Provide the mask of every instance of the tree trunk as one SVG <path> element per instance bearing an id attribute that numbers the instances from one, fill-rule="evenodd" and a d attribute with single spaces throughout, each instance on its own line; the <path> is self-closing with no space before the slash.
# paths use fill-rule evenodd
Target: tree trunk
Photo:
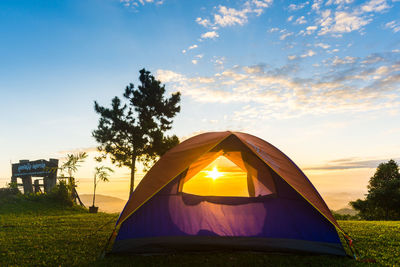
<path id="1" fill-rule="evenodd" d="M 134 182 L 135 174 L 135 170 L 136 156 L 134 156 L 132 157 L 131 170 L 131 176 L 130 189 L 129 198 L 133 192 L 134 188 Z"/>
<path id="2" fill-rule="evenodd" d="M 95 199 L 96 185 L 96 174 L 94 177 L 94 189 L 93 198 L 93 202 L 92 206 L 95 206 Z"/>

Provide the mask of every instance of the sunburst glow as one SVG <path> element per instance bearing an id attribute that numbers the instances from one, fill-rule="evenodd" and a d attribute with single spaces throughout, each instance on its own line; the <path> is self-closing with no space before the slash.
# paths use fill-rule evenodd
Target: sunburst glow
<path id="1" fill-rule="evenodd" d="M 207 172 L 207 176 L 205 177 L 209 177 L 213 179 L 214 180 L 215 180 L 223 175 L 221 172 L 220 173 L 215 165 L 213 169 L 211 170 L 213 171 L 205 171 Z"/>

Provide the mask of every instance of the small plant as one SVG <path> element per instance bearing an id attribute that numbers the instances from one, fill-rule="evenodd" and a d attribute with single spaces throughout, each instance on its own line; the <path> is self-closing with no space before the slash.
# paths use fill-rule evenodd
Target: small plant
<path id="1" fill-rule="evenodd" d="M 91 211 L 94 213 L 98 212 L 97 211 L 97 207 L 95 207 L 95 197 L 97 185 L 100 181 L 106 182 L 110 181 L 108 179 L 110 175 L 110 173 L 115 172 L 111 168 L 103 166 L 99 166 L 101 167 L 95 167 L 94 180 L 94 185 L 93 202 L 92 207 L 89 207 L 89 211 Z"/>
<path id="2" fill-rule="evenodd" d="M 74 175 L 77 171 L 80 163 L 83 163 L 88 156 L 86 152 L 79 152 L 81 153 L 73 154 L 67 154 L 67 158 L 66 162 L 64 162 L 60 168 L 59 168 L 61 172 L 61 177 L 64 177 L 68 178 L 68 186 L 66 183 L 64 184 L 69 192 L 69 196 L 71 197 L 73 201 L 75 201 L 77 197 L 75 189 L 76 186 L 75 183 Z M 64 172 L 67 172 L 67 177 L 64 174 Z"/>

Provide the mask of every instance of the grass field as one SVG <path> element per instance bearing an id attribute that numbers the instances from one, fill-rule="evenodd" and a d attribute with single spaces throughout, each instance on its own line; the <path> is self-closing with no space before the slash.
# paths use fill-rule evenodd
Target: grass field
<path id="1" fill-rule="evenodd" d="M 367 265 L 367 263 L 357 262 L 349 258 L 328 256 L 316 256 L 282 255 L 259 253 L 240 253 L 234 252 L 218 253 L 184 254 L 149 256 L 108 256 L 103 259 L 98 258 L 117 218 L 117 214 L 88 214 L 77 208 L 62 208 L 45 202 L 35 203 L 25 201 L 11 205 L 0 205 L 0 266 L 15 265 L 23 265 L 36 266 L 40 265 L 65 266 L 77 265 L 94 266 L 120 265 L 151 266 L 196 266 L 200 265 L 207 266 L 291 266 L 295 265 L 320 266 L 338 266 Z M 339 223 L 357 240 L 356 245 L 363 257 L 375 259 L 379 265 L 400 266 L 400 222 L 339 221 Z"/>

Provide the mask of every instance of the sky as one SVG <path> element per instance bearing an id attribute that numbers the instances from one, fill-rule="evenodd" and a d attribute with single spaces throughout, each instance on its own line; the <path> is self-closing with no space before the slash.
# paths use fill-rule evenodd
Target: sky
<path id="1" fill-rule="evenodd" d="M 329 207 L 336 209 L 346 206 L 347 202 L 363 196 L 368 191 L 366 187 L 378 164 L 391 159 L 400 160 L 400 1 L 386 0 L 354 1 L 350 0 L 306 1 L 242 0 L 235 1 L 181 0 L 93 0 L 45 1 L 1 0 L 0 8 L 0 186 L 4 186 L 11 176 L 10 162 L 26 159 L 58 158 L 62 161 L 66 154 L 81 151 L 89 151 L 90 158 L 81 168 L 77 175 L 82 193 L 90 193 L 97 144 L 90 134 L 97 127 L 98 117 L 93 108 L 94 99 L 102 105 L 108 105 L 114 96 L 121 96 L 125 86 L 131 82 L 136 85 L 140 69 L 145 68 L 166 85 L 167 93 L 178 91 L 182 92 L 181 113 L 175 118 L 172 133 L 184 139 L 202 132 L 232 130 L 253 134 L 273 144 L 285 153 L 302 169 L 325 199 Z M 129 188 L 129 169 L 113 167 L 116 171 L 110 183 L 99 185 L 99 192 L 127 199 Z M 144 175 L 140 173 L 136 182 Z"/>

